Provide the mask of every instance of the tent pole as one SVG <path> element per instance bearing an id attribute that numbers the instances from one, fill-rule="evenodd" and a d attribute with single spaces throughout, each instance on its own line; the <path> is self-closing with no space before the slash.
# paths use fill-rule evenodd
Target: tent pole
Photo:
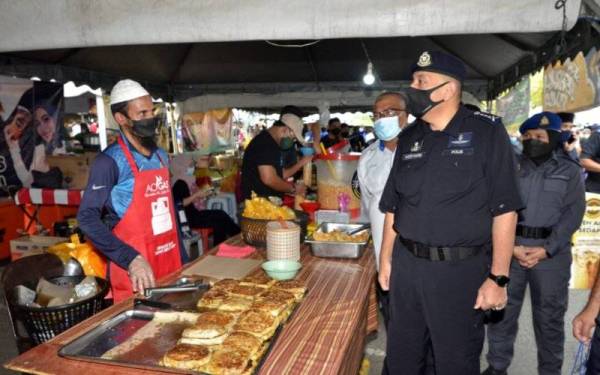
<path id="1" fill-rule="evenodd" d="M 96 95 L 96 107 L 98 123 L 99 135 L 100 145 L 100 149 L 103 150 L 107 147 L 106 116 L 105 107 L 103 92 L 104 90 L 100 88 L 100 95 Z"/>

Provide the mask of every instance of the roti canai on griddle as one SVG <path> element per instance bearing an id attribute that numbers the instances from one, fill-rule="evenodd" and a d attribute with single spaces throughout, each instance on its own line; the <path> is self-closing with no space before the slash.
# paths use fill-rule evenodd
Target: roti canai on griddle
<path id="1" fill-rule="evenodd" d="M 207 347 L 198 345 L 177 344 L 174 348 L 170 349 L 164 356 L 162 360 L 162 365 L 169 367 L 181 369 L 197 369 L 207 364 L 210 359 L 210 351 Z"/>
<path id="2" fill-rule="evenodd" d="M 241 314 L 237 322 L 234 326 L 234 331 L 239 331 L 251 334 L 263 341 L 268 340 L 273 334 L 279 322 L 274 316 L 267 312 L 259 310 L 248 310 Z"/>

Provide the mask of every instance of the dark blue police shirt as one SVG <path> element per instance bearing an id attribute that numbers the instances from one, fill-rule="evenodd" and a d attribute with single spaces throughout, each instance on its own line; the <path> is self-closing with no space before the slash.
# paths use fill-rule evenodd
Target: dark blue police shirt
<path id="1" fill-rule="evenodd" d="M 443 131 L 432 131 L 429 125 L 420 119 L 400 134 L 394 163 L 380 202 L 380 210 L 394 213 L 394 229 L 404 238 L 434 246 L 477 246 L 491 242 L 492 217 L 522 208 L 517 182 L 515 157 L 509 138 L 500 118 L 486 113 L 472 112 L 461 105 L 458 111 Z"/>

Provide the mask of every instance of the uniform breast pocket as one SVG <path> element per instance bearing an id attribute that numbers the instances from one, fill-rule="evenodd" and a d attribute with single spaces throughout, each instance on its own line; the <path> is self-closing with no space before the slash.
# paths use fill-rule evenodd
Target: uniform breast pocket
<path id="1" fill-rule="evenodd" d="M 471 158 L 462 156 L 460 157 L 449 157 L 442 160 L 439 166 L 432 175 L 432 191 L 439 195 L 450 198 L 468 190 L 472 181 L 472 175 Z"/>
<path id="2" fill-rule="evenodd" d="M 565 195 L 567 191 L 568 183 L 568 176 L 548 176 L 544 181 L 543 185 L 542 200 L 542 204 L 548 207 L 554 207 L 561 208 Z"/>
<path id="3" fill-rule="evenodd" d="M 401 195 L 405 199 L 412 204 L 417 204 L 420 200 L 423 182 L 425 174 L 423 170 L 425 164 L 423 160 L 416 160 L 412 161 L 405 161 L 400 165 L 397 176 L 394 176 L 396 189 Z"/>

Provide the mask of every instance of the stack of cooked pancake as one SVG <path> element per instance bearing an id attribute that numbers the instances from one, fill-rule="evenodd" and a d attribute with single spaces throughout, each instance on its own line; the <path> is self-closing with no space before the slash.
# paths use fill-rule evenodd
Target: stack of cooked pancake
<path id="1" fill-rule="evenodd" d="M 278 326 L 288 318 L 293 308 L 303 297 L 306 291 L 305 285 L 298 280 L 275 281 L 262 272 L 239 280 L 225 279 L 215 283 L 202 297 L 197 304 L 200 314 L 194 325 L 185 329 L 177 345 L 164 355 L 162 362 L 163 366 L 201 371 L 216 375 L 221 374 L 250 374 L 257 365 L 268 346 L 270 340 Z"/>

